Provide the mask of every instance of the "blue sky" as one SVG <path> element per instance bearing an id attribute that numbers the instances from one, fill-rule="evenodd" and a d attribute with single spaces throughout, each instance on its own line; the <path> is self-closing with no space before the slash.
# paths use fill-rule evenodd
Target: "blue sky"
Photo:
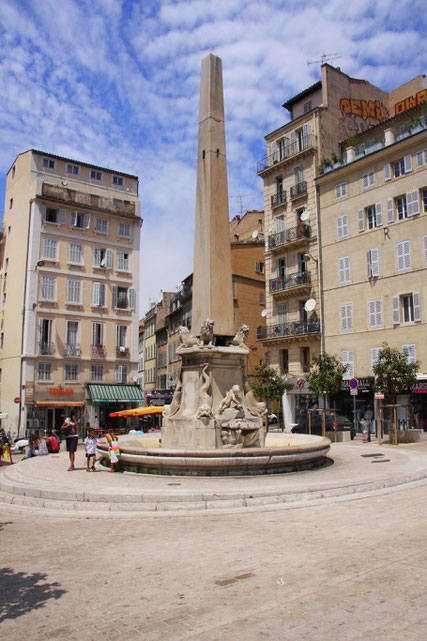
<path id="1" fill-rule="evenodd" d="M 320 79 L 320 65 L 306 62 L 320 59 L 323 53 L 337 53 L 341 58 L 331 61 L 349 75 L 365 79 L 387 91 L 425 72 L 427 57 L 425 41 L 426 15 L 424 0 L 354 0 L 349 4 L 338 0 L 157 0 L 1 0 L 0 5 L 0 197 L 3 210 L 5 174 L 18 153 L 33 148 L 138 175 L 142 202 L 140 315 L 146 312 L 150 302 L 159 298 L 160 290 L 175 291 L 178 283 L 192 271 L 200 62 L 210 50 L 223 59 L 230 218 L 246 209 L 263 209 L 262 180 L 256 176 L 256 161 L 265 155 L 264 135 L 286 123 L 287 113 L 280 104 Z"/>

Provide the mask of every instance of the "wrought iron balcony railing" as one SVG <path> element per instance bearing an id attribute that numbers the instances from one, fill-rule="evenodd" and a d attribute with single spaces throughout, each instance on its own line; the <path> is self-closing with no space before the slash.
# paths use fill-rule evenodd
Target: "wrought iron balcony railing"
<path id="1" fill-rule="evenodd" d="M 294 274 L 288 276 L 275 278 L 269 281 L 269 289 L 270 293 L 278 292 L 291 289 L 305 285 L 311 284 L 311 276 L 309 272 L 302 272 Z"/>
<path id="2" fill-rule="evenodd" d="M 104 346 L 100 345 L 92 345 L 91 348 L 91 357 L 94 359 L 102 359 L 106 358 L 106 350 Z"/>
<path id="3" fill-rule="evenodd" d="M 64 349 L 64 356 L 67 357 L 80 357 L 81 350 L 80 349 L 80 344 L 65 344 Z"/>
<path id="4" fill-rule="evenodd" d="M 260 173 L 276 164 L 293 157 L 303 151 L 316 148 L 316 136 L 311 133 L 291 142 L 288 138 L 283 139 L 288 144 L 280 144 L 278 149 L 272 154 L 266 156 L 261 160 L 257 162 L 257 173 Z"/>
<path id="5" fill-rule="evenodd" d="M 129 348 L 127 347 L 120 346 L 116 346 L 116 356 L 119 358 L 125 358 L 129 356 Z"/>
<path id="6" fill-rule="evenodd" d="M 268 248 L 273 249 L 298 240 L 302 238 L 306 238 L 310 237 L 311 230 L 309 225 L 300 223 L 298 226 L 279 232 L 270 235 L 268 239 Z"/>
<path id="7" fill-rule="evenodd" d="M 286 191 L 285 190 L 281 191 L 280 191 L 275 194 L 271 196 L 271 206 L 273 207 L 277 206 L 281 204 L 285 204 L 286 202 Z"/>
<path id="8" fill-rule="evenodd" d="M 285 323 L 263 327 L 261 326 L 257 328 L 257 340 L 262 340 L 275 339 L 303 335 L 320 333 L 320 323 L 319 319 L 313 319 L 313 320 L 290 322 L 292 323 Z"/>
<path id="9" fill-rule="evenodd" d="M 39 341 L 39 354 L 42 355 L 53 355 L 54 353 L 54 344 L 52 343 L 47 342 L 43 341 Z"/>
<path id="10" fill-rule="evenodd" d="M 294 199 L 307 194 L 307 183 L 306 181 L 302 181 L 290 187 L 290 195 L 291 199 Z"/>

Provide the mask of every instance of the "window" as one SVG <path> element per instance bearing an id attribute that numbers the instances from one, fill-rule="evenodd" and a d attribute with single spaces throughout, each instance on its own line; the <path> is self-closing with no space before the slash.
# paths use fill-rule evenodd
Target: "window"
<path id="1" fill-rule="evenodd" d="M 232 293 L 234 301 L 236 298 L 237 300 L 237 296 L 236 281 L 234 277 L 232 279 Z"/>
<path id="2" fill-rule="evenodd" d="M 77 165 L 67 164 L 66 168 L 66 172 L 74 175 L 78 175 L 79 173 L 79 168 Z"/>
<path id="3" fill-rule="evenodd" d="M 116 384 L 117 383 L 126 383 L 127 379 L 127 367 L 122 365 L 115 365 L 114 376 Z M 149 380 L 153 380 L 151 377 Z"/>
<path id="4" fill-rule="evenodd" d="M 399 177 L 403 175 L 412 171 L 412 155 L 407 155 L 403 159 L 393 163 L 393 167 L 394 177 Z"/>
<path id="5" fill-rule="evenodd" d="M 300 352 L 301 364 L 303 372 L 308 372 L 310 368 L 310 347 L 306 346 L 302 346 Z"/>
<path id="6" fill-rule="evenodd" d="M 77 363 L 65 363 L 64 368 L 64 381 L 69 382 L 78 382 L 79 380 L 79 364 Z"/>
<path id="7" fill-rule="evenodd" d="M 289 353 L 288 349 L 284 349 L 280 350 L 280 362 L 281 370 L 286 374 L 289 370 Z"/>
<path id="8" fill-rule="evenodd" d="M 40 299 L 43 301 L 56 301 L 56 277 L 50 276 L 42 275 L 40 281 Z"/>
<path id="9" fill-rule="evenodd" d="M 126 325 L 117 325 L 116 328 L 116 347 L 120 349 L 120 351 L 126 351 L 127 345 L 127 329 L 128 329 Z"/>
<path id="10" fill-rule="evenodd" d="M 281 216 L 277 216 L 275 219 L 276 233 L 278 234 L 285 231 L 285 218 L 282 214 Z"/>
<path id="11" fill-rule="evenodd" d="M 100 347 L 104 345 L 104 324 L 95 322 L 93 321 L 91 331 L 91 345 L 94 347 Z"/>
<path id="12" fill-rule="evenodd" d="M 427 189 L 423 189 L 422 191 L 422 195 L 423 209 L 424 213 L 427 213 Z"/>
<path id="13" fill-rule="evenodd" d="M 369 316 L 369 328 L 377 328 L 382 327 L 382 303 L 381 299 L 375 299 L 377 300 L 372 300 L 368 302 Z"/>
<path id="14" fill-rule="evenodd" d="M 344 197 L 347 196 L 347 184 L 348 183 L 344 182 L 335 186 L 335 195 L 336 199 L 339 199 Z"/>
<path id="15" fill-rule="evenodd" d="M 66 302 L 69 304 L 76 304 L 81 305 L 81 294 L 82 286 L 81 288 L 82 282 L 79 280 L 67 279 L 67 297 Z"/>
<path id="16" fill-rule="evenodd" d="M 302 165 L 298 165 L 300 166 L 295 167 L 294 172 L 296 185 L 299 185 L 304 182 L 304 168 Z"/>
<path id="17" fill-rule="evenodd" d="M 260 292 L 259 297 L 259 301 L 260 305 L 264 305 L 265 303 L 265 294 L 262 292 Z M 427 241 L 425 244 L 427 248 Z M 427 256 L 427 249 L 426 251 L 426 258 Z M 427 237 L 425 237 L 426 238 L 427 240 Z"/>
<path id="18" fill-rule="evenodd" d="M 397 267 L 398 271 L 402 271 L 407 270 L 411 268 L 411 261 L 410 240 L 406 241 L 400 242 L 396 244 L 397 252 Z"/>
<path id="19" fill-rule="evenodd" d="M 406 345 L 402 345 L 402 353 L 406 358 L 406 363 L 408 364 L 417 362 L 416 361 L 416 345 L 414 344 L 404 344 Z"/>
<path id="20" fill-rule="evenodd" d="M 108 234 L 109 228 L 109 222 L 107 218 L 100 217 L 96 217 L 95 220 L 95 224 L 94 231 L 101 233 Z"/>
<path id="21" fill-rule="evenodd" d="M 287 303 L 281 303 L 277 305 L 277 310 L 278 324 L 285 324 L 287 321 Z"/>
<path id="22" fill-rule="evenodd" d="M 311 100 L 304 103 L 304 113 L 308 113 L 312 108 L 312 102 Z"/>
<path id="23" fill-rule="evenodd" d="M 418 169 L 427 165 L 427 148 L 416 153 L 416 165 Z"/>
<path id="24" fill-rule="evenodd" d="M 382 203 L 377 203 L 374 205 L 372 205 L 363 209 L 358 209 L 358 231 L 361 232 L 365 230 L 365 227 L 369 229 L 373 229 L 382 225 Z"/>
<path id="25" fill-rule="evenodd" d="M 340 307 L 341 317 L 341 331 L 348 331 L 353 329 L 352 320 L 352 304 L 345 304 Z"/>
<path id="26" fill-rule="evenodd" d="M 10 198 L 9 203 L 9 209 L 12 209 L 13 207 L 13 198 Z"/>
<path id="27" fill-rule="evenodd" d="M 375 185 L 375 173 L 373 170 L 362 175 L 362 188 L 365 189 Z"/>
<path id="28" fill-rule="evenodd" d="M 11 178 L 13 179 L 15 176 L 16 171 L 16 167 L 14 165 L 12 168 Z"/>
<path id="29" fill-rule="evenodd" d="M 39 354 L 44 355 L 52 355 L 54 351 L 53 340 L 53 319 L 40 319 L 39 324 Z"/>
<path id="30" fill-rule="evenodd" d="M 119 286 L 113 285 L 112 290 L 112 308 L 134 310 L 135 308 L 135 290 L 130 288 L 121 287 Z"/>
<path id="31" fill-rule="evenodd" d="M 392 320 L 393 324 L 400 324 L 402 315 L 403 322 L 406 323 L 421 322 L 421 304 L 419 291 L 400 296 L 397 295 L 392 297 Z"/>
<path id="32" fill-rule="evenodd" d="M 337 218 L 337 238 L 340 239 L 348 236 L 348 217 L 347 215 L 343 215 Z"/>
<path id="33" fill-rule="evenodd" d="M 354 350 L 347 350 L 342 352 L 342 362 L 344 366 L 347 366 L 346 372 L 343 375 L 343 380 L 348 380 L 354 377 Z"/>
<path id="34" fill-rule="evenodd" d="M 396 206 L 399 220 L 403 220 L 412 216 L 420 213 L 419 197 L 418 190 L 414 190 L 401 196 L 396 199 Z"/>
<path id="35" fill-rule="evenodd" d="M 48 362 L 38 362 L 37 367 L 37 377 L 38 381 L 52 381 L 52 363 Z"/>
<path id="36" fill-rule="evenodd" d="M 90 222 L 90 214 L 83 213 L 75 211 L 71 212 L 71 226 L 77 228 L 81 229 L 85 229 L 89 228 Z"/>
<path id="37" fill-rule="evenodd" d="M 118 236 L 128 238 L 130 238 L 131 234 L 130 233 L 130 223 L 120 222 L 119 221 L 118 228 Z"/>
<path id="38" fill-rule="evenodd" d="M 105 307 L 105 283 L 97 282 L 92 282 L 92 306 L 101 307 Z"/>
<path id="39" fill-rule="evenodd" d="M 103 178 L 102 173 L 101 171 L 93 170 L 93 168 L 90 172 L 90 175 L 91 179 L 99 181 L 102 181 Z"/>
<path id="40" fill-rule="evenodd" d="M 113 174 L 112 181 L 112 182 L 114 185 L 123 186 L 124 182 L 123 181 L 123 177 L 118 176 L 114 175 Z"/>
<path id="41" fill-rule="evenodd" d="M 93 266 L 100 268 L 111 269 L 113 264 L 113 252 L 111 249 L 107 249 L 99 247 L 95 247 L 93 251 Z"/>
<path id="42" fill-rule="evenodd" d="M 424 259 L 424 264 L 427 265 L 427 236 L 426 234 L 423 238 Z"/>
<path id="43" fill-rule="evenodd" d="M 339 282 L 341 283 L 345 283 L 350 282 L 350 257 L 346 256 L 346 257 L 339 258 Z"/>
<path id="44" fill-rule="evenodd" d="M 129 253 L 121 251 L 117 251 L 117 270 L 129 272 Z"/>
<path id="45" fill-rule="evenodd" d="M 66 345 L 75 346 L 78 344 L 78 339 L 79 325 L 78 321 L 66 321 L 66 334 L 65 341 Z"/>
<path id="46" fill-rule="evenodd" d="M 48 260 L 57 261 L 57 249 L 58 243 L 56 239 L 47 238 L 43 238 L 42 249 L 42 257 L 44 260 Z"/>
<path id="47" fill-rule="evenodd" d="M 262 262 L 255 262 L 255 272 L 260 274 L 264 274 L 264 263 Z"/>
<path id="48" fill-rule="evenodd" d="M 69 254 L 68 261 L 72 264 L 81 265 L 83 261 L 83 246 L 78 243 L 69 243 Z"/>
<path id="49" fill-rule="evenodd" d="M 381 347 L 377 347 L 375 348 L 371 348 L 370 353 L 371 351 L 371 363 L 372 373 L 374 367 L 377 363 L 379 358 L 380 352 L 381 352 L 383 348 Z"/>
<path id="50" fill-rule="evenodd" d="M 42 165 L 44 168 L 55 169 L 55 161 L 52 159 L 47 158 L 43 158 L 42 161 Z"/>
<path id="51" fill-rule="evenodd" d="M 374 278 L 379 277 L 380 273 L 379 260 L 379 250 L 376 248 L 367 251 L 367 266 L 368 278 Z"/>
<path id="52" fill-rule="evenodd" d="M 90 371 L 90 378 L 91 382 L 103 382 L 104 376 L 104 368 L 103 364 L 91 364 Z"/>
<path id="53" fill-rule="evenodd" d="M 396 199 L 396 204 L 398 215 L 398 219 L 401 220 L 405 219 L 408 217 L 408 213 L 406 196 L 402 196 Z"/>

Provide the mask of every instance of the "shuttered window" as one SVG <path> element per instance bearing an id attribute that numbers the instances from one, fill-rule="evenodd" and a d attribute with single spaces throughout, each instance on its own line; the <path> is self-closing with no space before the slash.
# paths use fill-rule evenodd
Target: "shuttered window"
<path id="1" fill-rule="evenodd" d="M 379 260 L 379 249 L 375 248 L 367 251 L 367 262 L 368 278 L 374 278 L 379 277 L 380 273 Z"/>
<path id="2" fill-rule="evenodd" d="M 411 261 L 410 240 L 397 243 L 397 267 L 398 271 L 402 271 L 407 270 L 411 268 Z"/>
<path id="3" fill-rule="evenodd" d="M 376 348 L 371 348 L 370 352 L 371 354 L 371 365 L 372 371 L 377 362 L 378 362 L 379 356 L 383 348 L 381 347 L 374 347 Z"/>
<path id="4" fill-rule="evenodd" d="M 362 188 L 365 189 L 375 185 L 375 173 L 373 170 L 362 175 Z"/>
<path id="5" fill-rule="evenodd" d="M 347 215 L 343 215 L 337 218 L 337 238 L 340 239 L 348 236 L 348 217 Z"/>
<path id="6" fill-rule="evenodd" d="M 348 380 L 354 377 L 354 350 L 347 350 L 342 352 L 342 364 L 347 367 L 346 371 L 343 375 L 343 380 Z"/>
<path id="7" fill-rule="evenodd" d="M 382 327 L 382 303 L 381 299 L 378 299 L 369 301 L 368 305 L 369 309 L 369 328 L 375 328 Z"/>
<path id="8" fill-rule="evenodd" d="M 416 345 L 414 344 L 406 344 L 402 345 L 402 353 L 406 358 L 406 363 L 408 364 L 417 362 L 416 361 Z"/>
<path id="9" fill-rule="evenodd" d="M 341 283 L 345 283 L 350 282 L 350 257 L 346 256 L 346 257 L 339 258 L 339 282 Z"/>
<path id="10" fill-rule="evenodd" d="M 353 329 L 352 320 L 352 304 L 345 304 L 340 307 L 341 325 L 341 331 L 348 331 Z"/>

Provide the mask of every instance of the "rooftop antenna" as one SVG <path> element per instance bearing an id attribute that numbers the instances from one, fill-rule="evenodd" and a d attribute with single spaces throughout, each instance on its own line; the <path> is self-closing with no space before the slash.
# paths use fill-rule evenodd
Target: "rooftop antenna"
<path id="1" fill-rule="evenodd" d="M 240 216 L 244 215 L 243 214 L 243 198 L 249 197 L 251 195 L 249 194 L 245 194 L 247 195 L 242 195 L 230 196 L 230 198 L 238 198 L 240 201 Z"/>
<path id="2" fill-rule="evenodd" d="M 322 55 L 320 60 L 311 61 L 307 61 L 307 66 L 311 66 L 309 65 L 321 63 L 322 66 L 325 62 L 335 59 L 343 57 L 341 56 L 337 53 L 331 53 L 325 54 L 327 53 L 323 54 Z"/>

